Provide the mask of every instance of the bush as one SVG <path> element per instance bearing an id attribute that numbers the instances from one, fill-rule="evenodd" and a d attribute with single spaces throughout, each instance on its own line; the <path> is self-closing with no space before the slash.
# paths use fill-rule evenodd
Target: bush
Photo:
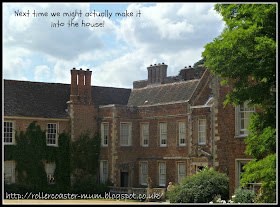
<path id="1" fill-rule="evenodd" d="M 214 168 L 208 169 L 206 166 L 203 170 L 192 176 L 183 178 L 182 184 L 178 186 L 174 186 L 174 187 L 171 191 L 167 193 L 167 197 L 171 203 L 208 203 L 214 199 L 216 195 L 221 195 L 221 199 L 229 199 L 229 178 L 224 174 L 214 171 Z"/>
<path id="2" fill-rule="evenodd" d="M 256 196 L 253 190 L 249 189 L 247 189 L 237 188 L 235 191 L 233 198 L 234 203 L 254 203 L 254 201 L 256 197 Z"/>

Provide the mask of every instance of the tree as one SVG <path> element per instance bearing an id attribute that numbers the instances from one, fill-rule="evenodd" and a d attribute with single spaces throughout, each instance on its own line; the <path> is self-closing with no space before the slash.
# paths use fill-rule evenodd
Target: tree
<path id="1" fill-rule="evenodd" d="M 253 156 L 254 160 L 250 162 L 244 167 L 246 171 L 243 175 L 241 182 L 247 183 L 257 181 L 262 182 L 262 198 L 264 202 L 276 202 L 276 4 L 215 4 L 215 10 L 223 16 L 226 26 L 221 35 L 205 46 L 205 50 L 202 55 L 205 60 L 204 66 L 208 67 L 214 75 L 219 75 L 223 80 L 220 84 L 232 84 L 234 89 L 231 93 L 227 94 L 227 98 L 224 104 L 230 103 L 236 105 L 248 101 L 249 105 L 258 107 L 262 110 L 252 115 L 249 129 L 251 132 L 245 140 L 247 145 L 246 149 L 246 153 Z M 269 171 L 270 174 L 264 173 Z M 261 173 L 253 173 L 257 171 Z"/>

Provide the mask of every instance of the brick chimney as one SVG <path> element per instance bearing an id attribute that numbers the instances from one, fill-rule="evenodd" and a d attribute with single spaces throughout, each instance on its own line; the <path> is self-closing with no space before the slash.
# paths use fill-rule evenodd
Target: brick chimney
<path id="1" fill-rule="evenodd" d="M 180 71 L 180 74 L 183 80 L 190 80 L 194 79 L 194 67 L 193 69 L 190 65 L 188 68 L 186 67 Z"/>
<path id="2" fill-rule="evenodd" d="M 84 72 L 81 68 L 78 72 L 78 91 L 79 99 L 80 101 L 84 101 L 85 100 L 84 97 L 85 99 L 84 94 L 85 85 L 84 82 L 84 76 L 85 70 Z"/>
<path id="3" fill-rule="evenodd" d="M 85 101 L 90 102 L 92 101 L 91 94 L 91 79 L 92 71 L 88 71 L 90 70 L 88 68 L 85 72 Z"/>
<path id="4" fill-rule="evenodd" d="M 164 83 L 164 82 L 167 76 L 167 68 L 168 66 L 163 63 L 161 65 L 160 62 L 157 66 L 156 63 L 153 67 L 153 65 L 149 65 L 151 66 L 147 67 L 148 73 L 148 84 L 154 84 L 159 83 L 157 84 Z"/>
<path id="5" fill-rule="evenodd" d="M 81 69 L 80 70 L 76 70 L 74 67 L 71 71 L 71 88 L 70 101 L 75 101 L 90 102 L 92 101 L 91 96 L 91 77 L 92 71 L 88 71 L 90 70 L 88 69 L 85 71 Z"/>
<path id="6" fill-rule="evenodd" d="M 71 71 L 71 88 L 70 101 L 78 101 L 78 94 L 77 81 L 78 69 L 77 71 L 74 67 Z"/>

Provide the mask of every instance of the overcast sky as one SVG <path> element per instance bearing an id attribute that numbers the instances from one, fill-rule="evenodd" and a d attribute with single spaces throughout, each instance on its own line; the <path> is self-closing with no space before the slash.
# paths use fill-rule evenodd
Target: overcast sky
<path id="1" fill-rule="evenodd" d="M 134 81 L 147 79 L 147 67 L 152 64 L 164 63 L 168 65 L 168 76 L 177 75 L 180 69 L 193 64 L 201 59 L 201 54 L 204 50 L 204 46 L 215 38 L 219 36 L 224 27 L 224 23 L 221 16 L 213 9 L 215 4 L 205 3 L 172 3 L 140 4 L 136 3 L 126 4 L 118 4 L 108 3 L 104 4 L 52 3 L 41 3 L 19 4 L 3 3 L 3 74 L 5 79 L 22 80 L 45 82 L 70 83 L 70 71 L 73 67 L 92 70 L 92 85 L 131 88 Z M 126 12 L 133 15 L 116 17 L 115 12 Z M 68 23 L 72 18 L 72 23 L 78 23 L 78 27 L 68 27 Z M 82 26 L 82 22 L 97 25 L 100 27 Z M 33 16 L 34 9 L 37 13 L 44 13 L 44 16 Z M 52 27 L 53 23 L 59 23 L 65 23 L 59 27 Z M 60 16 L 52 17 L 51 13 L 59 12 Z M 62 14 L 66 12 L 73 15 L 66 17 Z M 93 16 L 94 12 L 104 17 Z M 86 14 L 92 14 L 87 18 Z"/>

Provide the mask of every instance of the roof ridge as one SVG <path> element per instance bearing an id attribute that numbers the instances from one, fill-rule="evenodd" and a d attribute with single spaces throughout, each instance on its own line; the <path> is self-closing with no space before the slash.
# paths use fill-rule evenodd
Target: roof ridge
<path id="1" fill-rule="evenodd" d="M 30 81 L 20 80 L 4 79 L 3 79 L 4 81 L 13 82 L 31 83 L 40 84 L 54 84 L 65 85 L 69 85 L 70 87 L 71 83 L 60 83 L 46 82 Z M 91 87 L 107 88 L 122 89 L 131 90 L 131 88 L 125 88 L 117 87 L 103 86 L 99 86 L 91 85 Z"/>
<path id="2" fill-rule="evenodd" d="M 182 81 L 169 83 L 159 84 L 154 84 L 148 85 L 142 88 L 133 88 L 133 90 L 140 90 L 149 88 L 153 88 L 165 86 L 174 85 L 180 84 L 193 82 L 200 81 L 200 79 L 191 79 L 193 80 Z"/>
<path id="3" fill-rule="evenodd" d="M 31 83 L 48 84 L 53 84 L 68 85 L 72 85 L 68 83 L 61 83 L 47 82 L 43 82 L 33 81 L 19 80 L 5 79 L 4 80 L 4 81 L 15 82 Z"/>

